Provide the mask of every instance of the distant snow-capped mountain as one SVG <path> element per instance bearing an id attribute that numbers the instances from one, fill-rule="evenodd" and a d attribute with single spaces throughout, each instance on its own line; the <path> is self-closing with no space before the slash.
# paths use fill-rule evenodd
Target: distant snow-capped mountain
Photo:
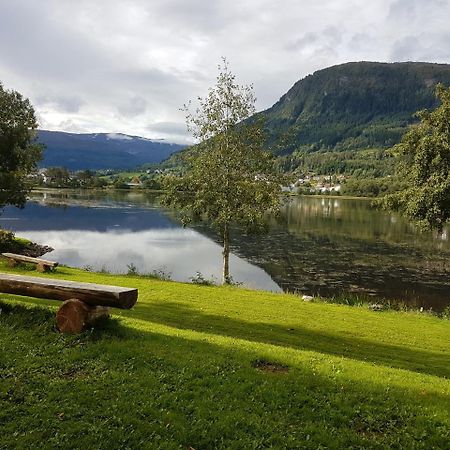
<path id="1" fill-rule="evenodd" d="M 146 163 L 159 163 L 174 153 L 181 150 L 186 146 L 167 142 L 162 139 L 153 140 L 137 136 L 132 136 L 120 133 L 99 133 L 79 134 L 54 131 L 38 130 L 38 142 L 45 144 L 44 156 L 40 163 L 40 167 L 47 167 L 62 166 L 70 170 L 97 169 L 131 169 Z"/>

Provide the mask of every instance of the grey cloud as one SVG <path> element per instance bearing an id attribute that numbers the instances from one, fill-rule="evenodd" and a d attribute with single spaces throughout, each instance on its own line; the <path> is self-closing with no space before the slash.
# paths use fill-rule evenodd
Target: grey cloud
<path id="1" fill-rule="evenodd" d="M 317 33 L 313 32 L 307 32 L 301 37 L 292 42 L 291 42 L 286 45 L 286 49 L 291 51 L 302 50 L 306 47 L 316 43 L 319 39 L 319 35 Z"/>
<path id="2" fill-rule="evenodd" d="M 407 36 L 394 42 L 392 48 L 390 57 L 391 61 L 409 61 L 444 62 L 450 61 L 450 33 L 443 35 L 425 34 L 417 36 Z"/>
<path id="3" fill-rule="evenodd" d="M 56 94 L 50 94 L 46 95 L 39 95 L 35 97 L 35 102 L 37 107 L 50 107 L 54 108 L 57 112 L 71 113 L 75 113 L 79 111 L 84 102 L 82 98 L 74 96 L 59 96 Z"/>
<path id="4" fill-rule="evenodd" d="M 80 133 L 84 133 L 89 132 L 89 130 L 70 119 L 63 121 L 58 124 L 57 129 L 67 131 L 65 132 Z"/>
<path id="5" fill-rule="evenodd" d="M 146 100 L 144 98 L 137 96 L 133 96 L 127 103 L 123 105 L 118 106 L 118 110 L 121 115 L 129 117 L 134 117 L 142 114 L 146 112 L 147 104 Z"/>
<path id="6" fill-rule="evenodd" d="M 375 41 L 374 37 L 370 34 L 368 33 L 357 33 L 353 35 L 352 35 L 350 39 L 349 40 L 349 46 L 352 50 L 359 51 L 363 50 L 368 46 L 373 46 L 373 45 Z"/>
<path id="7" fill-rule="evenodd" d="M 164 133 L 168 132 L 171 134 L 177 134 L 181 135 L 187 133 L 187 129 L 185 123 L 175 122 L 159 122 L 148 125 L 148 130 L 154 132 L 159 132 Z"/>
<path id="8" fill-rule="evenodd" d="M 179 33 L 184 34 L 186 31 L 194 29 L 198 32 L 207 32 L 213 30 L 217 31 L 223 28 L 229 24 L 230 5 L 225 1 L 217 0 L 213 1 L 197 0 L 168 0 L 160 2 L 153 2 L 149 8 L 149 14 L 153 14 L 157 13 L 159 17 L 169 19 L 167 22 L 168 26 L 176 24 Z"/>
<path id="9" fill-rule="evenodd" d="M 174 142 L 183 143 L 191 143 L 192 139 L 187 129 L 185 124 L 181 122 L 159 122 L 155 123 L 149 124 L 146 128 L 153 138 L 156 138 L 164 136 L 169 136 Z"/>
<path id="10" fill-rule="evenodd" d="M 449 6 L 449 0 L 427 0 L 426 2 L 422 0 L 396 0 L 390 5 L 388 17 L 395 20 L 403 19 L 406 20 L 416 19 L 418 15 L 431 14 L 435 11 Z"/>
<path id="11" fill-rule="evenodd" d="M 321 53 L 328 52 L 334 53 L 334 47 L 338 45 L 342 42 L 342 34 L 335 26 L 325 27 L 321 32 L 307 32 L 299 38 L 287 44 L 285 48 L 289 51 L 302 51 L 307 50 L 312 51 L 316 51 Z"/>
<path id="12" fill-rule="evenodd" d="M 7 64 L 18 71 L 26 74 L 30 77 L 42 77 L 55 80 L 69 80 L 79 79 L 84 76 L 94 81 L 112 62 L 104 52 L 94 43 L 88 40 L 80 33 L 75 32 L 67 28 L 64 23 L 59 22 L 52 18 L 51 2 L 26 2 L 22 0 L 16 0 L 12 3 L 4 2 L 0 7 L 0 49 L 2 56 L 2 64 Z"/>

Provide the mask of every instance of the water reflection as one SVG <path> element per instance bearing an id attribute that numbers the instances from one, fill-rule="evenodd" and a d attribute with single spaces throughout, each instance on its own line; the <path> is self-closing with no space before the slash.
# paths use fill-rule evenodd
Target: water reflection
<path id="1" fill-rule="evenodd" d="M 274 290 L 280 285 L 284 290 L 329 296 L 344 292 L 402 300 L 439 310 L 449 303 L 450 285 L 448 279 L 450 248 L 447 229 L 441 237 L 431 233 L 421 233 L 410 223 L 397 215 L 372 209 L 369 201 L 306 197 L 290 199 L 283 208 L 281 217 L 271 218 L 271 231 L 265 236 L 248 236 L 234 229 L 232 268 L 235 278 L 251 286 Z M 161 208 L 155 195 L 133 192 L 65 192 L 35 194 L 24 211 L 8 208 L 0 219 L 2 225 L 15 230 L 23 235 L 56 248 L 51 256 L 67 264 L 82 267 L 86 265 L 121 272 L 126 271 L 126 265 L 132 263 L 147 272 L 165 266 L 175 279 L 186 280 L 199 270 L 206 276 L 220 277 L 221 255 L 215 234 L 206 226 L 197 227 L 193 230 L 181 228 L 176 212 Z"/>
<path id="2" fill-rule="evenodd" d="M 264 268 L 283 289 L 327 296 L 351 292 L 359 295 L 382 297 L 414 304 L 439 310 L 449 303 L 450 286 L 448 278 L 450 250 L 446 229 L 442 237 L 432 233 L 420 233 L 413 225 L 397 215 L 379 211 L 371 207 L 370 201 L 320 198 L 296 198 L 284 206 L 280 220 L 273 219 L 271 230 L 268 235 L 256 238 L 251 236 L 239 239 L 235 252 Z"/>
<path id="3" fill-rule="evenodd" d="M 98 198 L 92 195 L 86 197 L 81 193 L 74 192 L 69 198 L 64 198 L 68 193 L 33 195 L 33 201 L 28 203 L 24 211 L 8 207 L 1 218 L 2 227 L 12 229 L 22 236 L 55 249 L 47 258 L 70 266 L 110 271 L 114 273 L 126 273 L 129 265 L 134 264 L 142 274 L 158 270 L 170 273 L 173 279 L 186 282 L 199 271 L 205 278 L 221 279 L 221 249 L 218 244 L 192 229 L 183 229 L 177 221 L 166 214 L 156 206 L 154 198 L 150 197 L 127 195 L 102 196 Z M 232 254 L 230 260 L 236 280 L 251 288 L 277 291 L 281 290 L 264 270 Z"/>

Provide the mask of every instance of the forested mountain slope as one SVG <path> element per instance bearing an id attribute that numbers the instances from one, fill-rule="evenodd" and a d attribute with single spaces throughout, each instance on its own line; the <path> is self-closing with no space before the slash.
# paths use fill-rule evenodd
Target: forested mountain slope
<path id="1" fill-rule="evenodd" d="M 450 65 L 412 62 L 395 63 L 357 62 L 344 64 L 320 70 L 297 82 L 274 106 L 258 114 L 264 117 L 269 135 L 269 142 L 279 154 L 289 154 L 296 150 L 310 151 L 325 150 L 357 150 L 365 148 L 383 148 L 391 146 L 399 141 L 407 125 L 414 120 L 413 115 L 417 110 L 435 107 L 434 86 L 440 82 L 450 86 Z"/>

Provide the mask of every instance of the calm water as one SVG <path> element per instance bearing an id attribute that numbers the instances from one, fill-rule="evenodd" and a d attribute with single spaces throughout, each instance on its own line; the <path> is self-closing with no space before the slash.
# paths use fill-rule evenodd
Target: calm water
<path id="1" fill-rule="evenodd" d="M 373 210 L 369 201 L 302 197 L 289 200 L 283 208 L 281 217 L 271 219 L 271 231 L 265 236 L 247 236 L 235 229 L 233 239 L 231 268 L 234 279 L 255 288 L 277 291 L 281 289 L 309 294 L 335 295 L 349 292 L 360 295 L 394 299 L 439 310 L 449 303 L 450 288 L 449 271 L 450 244 L 446 232 L 440 237 L 431 233 L 419 233 L 414 226 L 397 215 Z M 214 232 L 207 227 L 182 228 L 176 213 L 159 207 L 156 196 L 137 192 L 91 193 L 81 192 L 53 192 L 49 193 L 35 193 L 25 209 L 7 208 L 0 218 L 1 225 L 35 241 L 56 248 L 47 257 L 68 265 L 117 272 L 126 272 L 128 265 L 133 264 L 144 274 L 158 269 L 171 274 L 173 279 L 186 281 L 198 271 L 206 277 L 220 279 L 221 267 L 221 250 Z"/>

